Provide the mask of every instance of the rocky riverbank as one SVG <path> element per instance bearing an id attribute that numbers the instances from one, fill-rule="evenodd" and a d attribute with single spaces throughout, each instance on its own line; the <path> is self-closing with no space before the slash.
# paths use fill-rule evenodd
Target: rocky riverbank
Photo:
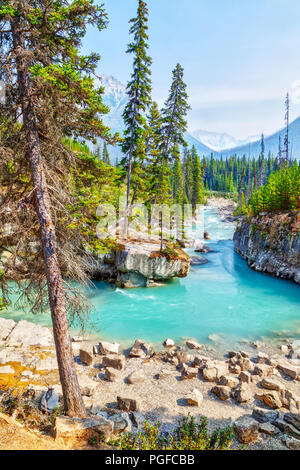
<path id="1" fill-rule="evenodd" d="M 272 215 L 264 213 L 252 218 L 244 218 L 238 223 L 234 238 L 235 251 L 241 255 L 252 269 L 270 274 L 281 278 L 288 279 L 300 284 L 300 210 L 293 212 Z"/>
<path id="2" fill-rule="evenodd" d="M 99 428 L 107 438 L 125 431 L 135 432 L 142 429 L 145 419 L 153 423 L 159 420 L 166 431 L 172 429 L 179 418 L 189 413 L 197 419 L 202 415 L 207 416 L 212 430 L 219 426 L 233 425 L 236 436 L 235 446 L 245 443 L 255 448 L 300 448 L 300 341 L 285 344 L 271 352 L 262 344 L 243 345 L 243 351 L 230 351 L 222 358 L 215 359 L 213 350 L 190 339 L 183 345 L 175 345 L 171 339 L 165 341 L 163 350 L 156 353 L 150 345 L 138 339 L 128 351 L 122 352 L 117 343 L 98 342 L 79 337 L 73 338 L 73 353 L 80 385 L 89 416 L 88 420 L 72 420 L 61 415 L 62 398 L 52 333 L 50 329 L 22 321 L 18 323 L 0 318 L 0 325 L 0 406 L 3 411 L 24 422 L 26 426 L 42 429 L 52 423 L 51 427 L 58 443 L 73 446 L 82 439 L 88 439 L 89 433 Z"/>
<path id="3" fill-rule="evenodd" d="M 156 239 L 146 241 L 141 238 L 133 240 L 132 239 L 120 244 L 108 254 L 101 255 L 90 264 L 90 269 L 91 277 L 95 280 L 106 280 L 113 283 L 122 288 L 151 287 L 160 285 L 170 279 L 177 277 L 182 278 L 188 275 L 191 261 L 188 255 L 178 247 L 167 245 L 160 251 L 160 242 Z"/>

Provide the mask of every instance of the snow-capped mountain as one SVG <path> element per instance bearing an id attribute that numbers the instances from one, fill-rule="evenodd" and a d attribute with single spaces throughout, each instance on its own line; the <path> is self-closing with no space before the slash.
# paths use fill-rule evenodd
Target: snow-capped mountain
<path id="1" fill-rule="evenodd" d="M 202 130 L 197 130 L 191 133 L 194 137 L 205 145 L 218 152 L 227 149 L 248 144 L 246 143 L 254 142 L 259 139 L 259 136 L 252 136 L 245 139 L 238 139 L 228 134 L 224 133 L 218 133 Z"/>

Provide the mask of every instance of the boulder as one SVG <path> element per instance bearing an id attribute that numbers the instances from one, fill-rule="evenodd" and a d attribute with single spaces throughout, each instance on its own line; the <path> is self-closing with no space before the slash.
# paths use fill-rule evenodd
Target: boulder
<path id="1" fill-rule="evenodd" d="M 116 369 L 111 368 L 107 367 L 105 370 L 104 377 L 104 379 L 110 382 L 115 382 L 118 377 L 118 375 L 116 371 Z"/>
<path id="2" fill-rule="evenodd" d="M 171 348 L 175 346 L 175 344 L 174 340 L 173 340 L 169 338 L 164 341 L 163 346 L 167 348 Z"/>
<path id="3" fill-rule="evenodd" d="M 85 418 L 72 418 L 65 416 L 58 416 L 55 423 L 54 434 L 55 439 L 67 447 L 71 448 L 78 445 L 80 442 L 86 445 L 89 440 L 98 436 L 102 438 L 106 441 L 110 438 L 113 432 L 114 423 L 110 420 L 106 419 L 102 416 L 96 416 Z"/>
<path id="4" fill-rule="evenodd" d="M 119 349 L 120 345 L 119 344 L 115 342 L 113 343 L 103 341 L 99 343 L 99 347 L 101 354 L 105 355 L 112 354 L 119 354 Z"/>
<path id="5" fill-rule="evenodd" d="M 118 409 L 128 412 L 131 411 L 138 411 L 139 406 L 137 400 L 134 398 L 123 398 L 119 396 L 117 397 L 117 401 Z"/>
<path id="6" fill-rule="evenodd" d="M 277 419 L 274 424 L 283 432 L 288 435 L 297 439 L 300 440 L 300 430 L 299 430 L 296 428 L 294 426 L 283 419 Z"/>
<path id="7" fill-rule="evenodd" d="M 239 376 L 239 380 L 240 378 L 241 382 L 246 383 L 248 384 L 252 382 L 252 377 L 250 373 L 246 371 L 242 371 Z"/>
<path id="8" fill-rule="evenodd" d="M 233 374 L 239 375 L 241 372 L 241 367 L 238 365 L 229 364 L 229 372 L 231 372 Z"/>
<path id="9" fill-rule="evenodd" d="M 130 416 L 133 423 L 135 427 L 139 430 L 143 430 L 144 428 L 145 420 L 144 416 L 140 413 L 136 411 L 135 412 L 131 412 Z"/>
<path id="10" fill-rule="evenodd" d="M 79 352 L 80 361 L 88 366 L 92 365 L 94 357 L 93 354 L 93 347 L 91 344 L 87 344 L 85 345 L 81 345 Z"/>
<path id="11" fill-rule="evenodd" d="M 58 407 L 59 403 L 59 396 L 57 392 L 53 389 L 49 388 L 42 396 L 40 406 L 41 411 L 48 412 L 52 412 Z"/>
<path id="12" fill-rule="evenodd" d="M 274 369 L 272 366 L 264 364 L 259 364 L 255 366 L 253 373 L 255 375 L 260 375 L 258 376 L 263 377 L 272 376 L 274 373 Z"/>
<path id="13" fill-rule="evenodd" d="M 188 405 L 196 406 L 198 407 L 202 404 L 203 400 L 203 396 L 201 392 L 197 389 L 193 389 L 193 390 L 191 393 L 187 394 L 186 398 Z"/>
<path id="14" fill-rule="evenodd" d="M 132 372 L 126 379 L 128 384 L 133 384 L 131 385 L 138 384 L 144 382 L 146 378 L 144 374 L 141 370 L 136 370 Z"/>
<path id="15" fill-rule="evenodd" d="M 225 401 L 230 399 L 231 390 L 230 387 L 226 386 L 218 385 L 211 389 L 211 393 L 215 394 L 220 400 Z"/>
<path id="16" fill-rule="evenodd" d="M 267 422 L 273 423 L 275 422 L 279 415 L 280 414 L 276 411 L 270 410 L 262 408 L 258 407 L 254 408 L 252 413 L 252 417 L 261 423 L 269 423 Z"/>
<path id="17" fill-rule="evenodd" d="M 143 341 L 139 339 L 137 339 L 134 344 L 129 353 L 129 357 L 144 358 L 145 358 L 151 354 L 152 352 L 152 347 Z"/>
<path id="18" fill-rule="evenodd" d="M 190 260 L 191 266 L 198 266 L 206 264 L 210 261 L 209 260 L 202 256 L 191 256 Z"/>
<path id="19" fill-rule="evenodd" d="M 280 391 L 285 389 L 285 387 L 284 385 L 278 378 L 274 377 L 264 377 L 260 383 L 261 387 L 262 387 L 269 390 Z"/>
<path id="20" fill-rule="evenodd" d="M 295 380 L 298 377 L 300 368 L 295 367 L 290 365 L 286 363 L 280 362 L 279 364 L 278 362 L 277 368 L 287 376 Z"/>
<path id="21" fill-rule="evenodd" d="M 209 364 L 202 370 L 203 378 L 206 380 L 210 382 L 216 382 L 220 380 L 225 371 L 225 367 L 214 366 Z"/>
<path id="22" fill-rule="evenodd" d="M 258 424 L 256 420 L 255 420 L 250 416 L 244 415 L 236 420 L 234 424 L 234 430 L 238 439 L 241 443 L 248 444 L 257 441 L 257 440 L 259 436 L 258 428 Z"/>
<path id="23" fill-rule="evenodd" d="M 292 413 L 286 413 L 284 416 L 284 420 L 295 427 L 300 433 L 300 414 Z"/>
<path id="24" fill-rule="evenodd" d="M 270 365 L 270 362 L 269 357 L 266 353 L 260 352 L 258 352 L 257 357 L 257 363 L 260 364 L 265 364 Z"/>
<path id="25" fill-rule="evenodd" d="M 113 432 L 114 434 L 118 434 L 124 432 L 130 432 L 132 429 L 132 424 L 130 419 L 128 413 L 124 412 L 120 412 L 122 413 L 112 415 L 112 416 L 108 418 L 113 422 Z"/>
<path id="26" fill-rule="evenodd" d="M 52 331 L 48 328 L 22 320 L 17 323 L 17 324 L 12 330 L 8 337 L 7 336 L 6 345 L 8 347 L 17 347 L 28 348 L 32 346 L 47 347 L 54 347 L 54 343 Z"/>
<path id="27" fill-rule="evenodd" d="M 229 375 L 224 375 L 220 378 L 219 385 L 229 386 L 228 387 L 232 388 L 236 388 L 239 384 L 240 382 L 238 378 L 237 377 L 233 377 Z"/>
<path id="28" fill-rule="evenodd" d="M 193 379 L 198 377 L 198 370 L 194 368 L 189 367 L 185 367 L 182 371 L 181 376 L 181 380 L 188 380 Z"/>
<path id="29" fill-rule="evenodd" d="M 117 356 L 111 355 L 113 356 L 104 356 L 103 361 L 103 365 L 106 367 L 112 368 L 117 370 L 121 370 L 123 369 L 125 364 L 125 360 L 124 356 Z"/>
<path id="30" fill-rule="evenodd" d="M 259 431 L 264 434 L 274 436 L 272 435 L 277 435 L 279 434 L 279 430 L 275 426 L 268 422 L 260 424 L 259 425 Z"/>
<path id="31" fill-rule="evenodd" d="M 265 404 L 269 407 L 273 409 L 277 409 L 282 407 L 282 404 L 279 396 L 277 392 L 275 391 L 271 391 L 267 392 L 257 393 L 255 396 L 257 399 Z"/>
<path id="32" fill-rule="evenodd" d="M 244 383 L 243 383 L 238 387 L 236 389 L 233 395 L 235 399 L 238 403 L 245 403 L 249 402 L 253 399 L 253 395 L 251 389 Z"/>
<path id="33" fill-rule="evenodd" d="M 188 338 L 185 343 L 189 349 L 195 350 L 199 350 L 201 349 L 201 345 L 197 342 L 195 340 L 189 339 Z"/>

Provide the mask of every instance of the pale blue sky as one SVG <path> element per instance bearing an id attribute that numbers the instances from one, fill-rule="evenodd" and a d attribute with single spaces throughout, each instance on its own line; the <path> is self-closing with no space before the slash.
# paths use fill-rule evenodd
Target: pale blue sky
<path id="1" fill-rule="evenodd" d="M 185 68 L 185 79 L 192 109 L 188 117 L 190 130 L 201 129 L 218 132 L 226 132 L 236 137 L 243 137 L 262 133 L 269 134 L 283 126 L 283 105 L 286 92 L 292 92 L 292 84 L 300 78 L 300 0 L 148 0 L 150 16 L 149 24 L 150 46 L 150 54 L 153 59 L 152 73 L 153 87 L 153 97 L 162 105 L 168 93 L 172 70 L 178 61 Z M 114 76 L 125 83 L 129 80 L 132 64 L 132 57 L 124 52 L 129 41 L 128 20 L 136 15 L 137 0 L 103 0 L 110 22 L 107 30 L 100 33 L 96 31 L 89 31 L 84 43 L 87 50 L 93 50 L 102 54 L 98 72 Z M 300 116 L 300 104 L 292 103 L 291 114 L 293 118 Z"/>

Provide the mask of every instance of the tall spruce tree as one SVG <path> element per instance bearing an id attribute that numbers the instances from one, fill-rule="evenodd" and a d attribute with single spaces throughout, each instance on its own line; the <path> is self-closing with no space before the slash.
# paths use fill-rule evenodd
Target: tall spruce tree
<path id="1" fill-rule="evenodd" d="M 261 146 L 260 163 L 260 174 L 259 185 L 262 186 L 263 186 L 264 182 L 264 168 L 265 152 L 264 135 L 265 134 L 262 134 L 261 139 Z"/>
<path id="2" fill-rule="evenodd" d="M 168 164 L 164 159 L 161 150 L 161 143 L 162 137 L 161 132 L 162 118 L 156 102 L 153 102 L 150 108 L 147 123 L 146 146 L 147 167 L 146 165 L 148 184 L 148 190 L 147 192 L 149 204 L 160 204 L 169 203 L 171 198 L 170 175 L 170 170 Z"/>
<path id="3" fill-rule="evenodd" d="M 108 111 L 102 101 L 103 88 L 95 89 L 92 75 L 95 70 L 99 56 L 95 54 L 84 56 L 78 54 L 82 39 L 89 25 L 102 29 L 106 26 L 106 15 L 102 6 L 96 6 L 92 0 L 49 0 L 45 1 L 29 0 L 7 0 L 1 2 L 0 11 L 1 52 L 0 57 L 0 79 L 6 83 L 6 102 L 0 105 L 0 176 L 6 179 L 6 191 L 1 199 L 0 221 L 1 243 L 13 247 L 13 255 L 5 264 L 4 275 L 22 283 L 22 290 L 33 306 L 45 309 L 46 297 L 50 306 L 57 357 L 66 413 L 70 416 L 85 416 L 86 412 L 78 383 L 70 338 L 67 312 L 71 304 L 70 291 L 62 277 L 62 266 L 67 276 L 79 278 L 85 275 L 83 267 L 76 262 L 76 255 L 80 250 L 80 244 L 74 239 L 71 245 L 64 229 L 71 219 L 69 209 L 72 198 L 71 190 L 65 187 L 67 169 L 72 171 L 81 160 L 62 142 L 65 136 L 82 137 L 90 141 L 102 136 L 109 141 L 108 130 L 99 118 Z M 7 221 L 15 227 L 18 244 L 8 239 L 2 230 Z M 82 304 L 77 300 L 73 306 L 75 312 L 82 313 Z M 38 248 L 36 252 L 29 251 L 31 241 L 36 241 Z"/>
<path id="4" fill-rule="evenodd" d="M 162 111 L 162 132 L 163 140 L 161 149 L 164 157 L 167 161 L 171 159 L 175 146 L 186 146 L 186 143 L 184 139 L 184 135 L 187 129 L 187 123 L 186 116 L 190 107 L 187 102 L 188 98 L 186 91 L 186 85 L 183 80 L 184 76 L 184 68 L 178 63 L 173 72 L 173 77 L 169 96 Z"/>
<path id="5" fill-rule="evenodd" d="M 124 235 L 126 238 L 128 231 L 128 217 L 132 201 L 130 197 L 132 187 L 132 178 L 133 164 L 138 171 L 145 158 L 145 151 L 146 123 L 145 114 L 151 103 L 151 73 L 150 68 L 152 61 L 150 57 L 147 53 L 148 47 L 148 11 L 146 1 L 139 0 L 138 9 L 136 18 L 130 20 L 131 27 L 130 32 L 133 36 L 133 40 L 128 46 L 127 53 L 134 55 L 133 66 L 133 70 L 130 81 L 127 86 L 128 102 L 123 113 L 123 117 L 126 128 L 124 132 L 124 137 L 122 145 L 122 150 L 126 156 L 124 163 L 127 171 L 127 182 L 126 211 L 124 229 Z"/>
<path id="6" fill-rule="evenodd" d="M 193 177 L 192 198 L 192 202 L 191 200 L 193 216 L 196 216 L 197 205 L 203 203 L 204 199 L 204 192 L 203 179 L 201 163 L 195 146 L 193 146 L 191 152 L 193 164 Z"/>
<path id="7" fill-rule="evenodd" d="M 286 130 L 284 142 L 285 160 L 285 165 L 288 166 L 289 164 L 289 122 L 290 104 L 289 95 L 287 92 L 285 103 L 285 124 Z"/>

